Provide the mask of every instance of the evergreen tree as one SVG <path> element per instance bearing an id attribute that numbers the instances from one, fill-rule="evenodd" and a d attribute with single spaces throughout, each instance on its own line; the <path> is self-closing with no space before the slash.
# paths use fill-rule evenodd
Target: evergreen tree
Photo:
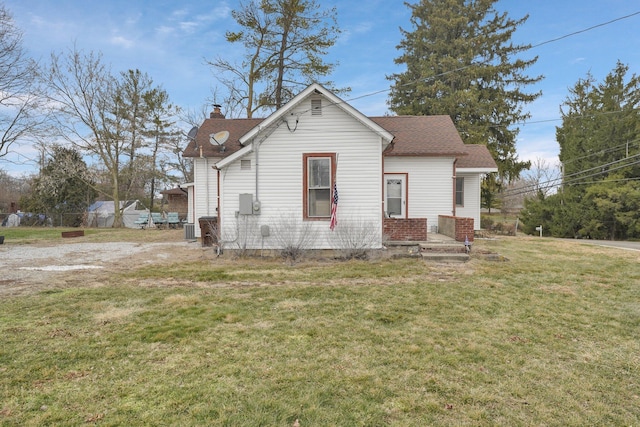
<path id="1" fill-rule="evenodd" d="M 499 166 L 498 183 L 514 181 L 531 163 L 518 160 L 515 146 L 518 129 L 513 125 L 531 117 L 523 108 L 525 104 L 534 101 L 541 93 L 526 93 L 523 88 L 539 81 L 542 77 L 527 77 L 523 71 L 536 62 L 537 58 L 527 60 L 514 57 L 531 46 L 513 45 L 511 39 L 514 32 L 529 16 L 516 20 L 510 19 L 507 14 L 497 12 L 493 6 L 498 0 L 421 0 L 418 4 L 408 6 L 412 9 L 412 31 L 402 30 L 403 39 L 397 48 L 404 52 L 394 62 L 407 66 L 405 71 L 388 77 L 393 81 L 389 101 L 390 109 L 400 115 L 424 115 L 445 114 L 452 118 L 465 143 L 486 144 Z"/>
<path id="2" fill-rule="evenodd" d="M 627 78 L 628 67 L 618 62 L 615 67 L 599 85 L 590 74 L 576 83 L 561 108 L 563 123 L 556 130 L 556 137 L 560 147 L 560 154 L 566 185 L 581 184 L 582 192 L 586 189 L 582 183 L 586 181 L 596 181 L 605 179 L 611 171 L 620 174 L 619 166 L 632 165 L 622 169 L 622 178 L 636 177 L 640 176 L 640 168 L 637 163 L 633 165 L 634 156 L 640 153 L 640 122 L 637 109 L 640 105 L 640 80 L 635 74 Z"/>
<path id="3" fill-rule="evenodd" d="M 24 210 L 39 214 L 44 214 L 53 219 L 56 224 L 67 226 L 79 226 L 82 221 L 83 214 L 88 206 L 93 202 L 97 194 L 93 187 L 93 183 L 86 164 L 77 150 L 54 145 L 51 157 L 47 159 L 38 177 L 33 180 L 31 194 L 21 199 L 21 205 Z"/>
<path id="4" fill-rule="evenodd" d="M 551 235 L 558 237 L 579 237 L 599 239 L 623 239 L 640 237 L 640 118 L 637 113 L 640 102 L 640 79 L 635 75 L 628 76 L 628 67 L 619 62 L 600 84 L 590 74 L 576 83 L 561 108 L 563 119 L 562 125 L 555 130 L 560 147 L 560 156 L 564 171 L 562 187 L 557 194 L 542 200 L 533 200 L 526 203 L 523 218 L 527 230 L 544 221 Z M 546 217 L 541 212 L 549 213 Z"/>
<path id="5" fill-rule="evenodd" d="M 162 149 L 167 148 L 171 145 L 171 140 L 177 138 L 179 134 L 175 127 L 175 122 L 172 120 L 177 116 L 179 109 L 170 103 L 169 96 L 165 90 L 160 88 L 156 88 L 145 93 L 143 99 L 148 116 L 149 124 L 145 133 L 149 141 L 149 146 L 151 153 L 152 174 L 150 184 L 150 198 L 149 209 L 153 209 L 156 187 L 156 179 L 159 178 L 157 166 L 159 153 Z"/>

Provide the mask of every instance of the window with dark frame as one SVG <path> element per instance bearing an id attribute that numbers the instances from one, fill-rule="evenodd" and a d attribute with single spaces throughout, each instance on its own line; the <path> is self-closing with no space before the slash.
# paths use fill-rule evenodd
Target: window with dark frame
<path id="1" fill-rule="evenodd" d="M 329 219 L 331 214 L 331 194 L 335 177 L 335 154 L 331 153 L 320 153 L 316 154 L 303 154 L 304 170 L 304 203 L 305 207 L 304 214 L 304 218 L 309 220 L 322 219 Z"/>
<path id="2" fill-rule="evenodd" d="M 456 205 L 459 206 L 464 206 L 464 177 L 456 177 Z"/>

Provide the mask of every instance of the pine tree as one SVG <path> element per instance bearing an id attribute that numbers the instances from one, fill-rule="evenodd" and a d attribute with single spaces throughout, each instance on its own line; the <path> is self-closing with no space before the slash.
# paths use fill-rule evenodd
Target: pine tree
<path id="1" fill-rule="evenodd" d="M 562 126 L 556 129 L 556 137 L 560 147 L 560 159 L 563 165 L 566 184 L 581 181 L 581 177 L 590 176 L 589 181 L 606 179 L 610 171 L 622 172 L 623 177 L 640 177 L 640 166 L 616 169 L 624 164 L 623 159 L 630 158 L 640 153 L 640 122 L 637 110 L 640 105 L 640 78 L 634 74 L 627 78 L 628 66 L 618 62 L 613 70 L 607 75 L 602 83 L 598 84 L 591 74 L 577 82 L 570 90 L 570 94 L 562 105 Z"/>
<path id="2" fill-rule="evenodd" d="M 619 62 L 600 84 L 591 74 L 576 83 L 561 108 L 563 119 L 562 125 L 555 130 L 560 149 L 560 159 L 563 165 L 563 181 L 562 196 L 570 200 L 577 200 L 584 214 L 579 225 L 582 235 L 598 238 L 637 238 L 640 234 L 640 155 L 640 118 L 637 113 L 640 102 L 640 78 L 634 74 L 628 77 L 629 67 Z"/>
<path id="3" fill-rule="evenodd" d="M 400 115 L 428 115 L 443 114 L 451 116 L 465 143 L 486 144 L 499 166 L 499 182 L 512 181 L 531 163 L 518 160 L 515 146 L 518 130 L 514 125 L 531 117 L 523 108 L 525 104 L 534 101 L 541 93 L 525 93 L 524 88 L 539 81 L 542 77 L 527 77 L 523 71 L 536 62 L 537 58 L 526 60 L 515 56 L 531 47 L 513 45 L 511 39 L 514 32 L 529 16 L 516 20 L 510 19 L 507 14 L 497 12 L 493 6 L 498 0 L 423 0 L 416 4 L 408 6 L 412 9 L 412 31 L 402 30 L 403 39 L 397 48 L 404 52 L 394 62 L 407 66 L 405 71 L 388 77 L 393 83 L 389 100 L 390 109 Z"/>

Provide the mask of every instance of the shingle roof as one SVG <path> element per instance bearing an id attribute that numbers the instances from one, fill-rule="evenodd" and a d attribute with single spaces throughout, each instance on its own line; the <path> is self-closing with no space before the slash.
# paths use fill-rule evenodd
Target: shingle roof
<path id="1" fill-rule="evenodd" d="M 223 158 L 239 150 L 244 147 L 239 143 L 239 139 L 265 119 L 235 119 L 213 118 L 207 118 L 200 127 L 196 136 L 195 142 L 191 140 L 183 152 L 183 157 L 200 157 L 200 148 L 202 148 L 202 157 L 214 157 Z M 221 147 L 217 145 L 212 145 L 210 141 L 210 135 L 221 131 L 229 131 L 229 136 L 227 140 L 224 144 L 224 152 L 221 152 Z"/>
<path id="2" fill-rule="evenodd" d="M 395 136 L 391 146 L 385 152 L 386 156 L 466 156 L 465 146 L 450 117 L 445 115 L 435 116 L 394 116 L 372 117 L 370 118 Z"/>
<path id="3" fill-rule="evenodd" d="M 370 117 L 372 121 L 395 136 L 392 143 L 383 154 L 387 156 L 449 156 L 458 158 L 458 167 L 475 168 L 495 168 L 496 165 L 486 147 L 482 145 L 468 145 L 464 144 L 450 117 L 445 115 L 435 116 L 392 116 Z M 238 142 L 240 138 L 264 120 L 260 118 L 256 119 L 238 119 L 208 118 L 203 123 L 198 132 L 195 141 L 190 141 L 183 153 L 183 157 L 199 157 L 201 148 L 203 157 L 225 158 L 244 147 Z M 224 144 L 224 152 L 219 146 L 210 144 L 210 135 L 221 131 L 229 131 L 229 138 Z"/>
<path id="4" fill-rule="evenodd" d="M 456 165 L 457 168 L 466 168 L 497 169 L 497 165 L 491 154 L 485 145 L 473 144 L 468 144 L 464 146 L 468 154 L 467 156 L 460 157 Z"/>
<path id="5" fill-rule="evenodd" d="M 161 194 L 168 195 L 183 195 L 187 194 L 186 190 L 183 189 L 179 187 L 174 187 L 174 188 L 161 191 L 160 192 Z"/>

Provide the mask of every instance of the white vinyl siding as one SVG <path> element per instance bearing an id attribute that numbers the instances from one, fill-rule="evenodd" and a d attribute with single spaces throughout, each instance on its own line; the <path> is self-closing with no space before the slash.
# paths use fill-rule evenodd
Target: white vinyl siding
<path id="1" fill-rule="evenodd" d="M 427 218 L 428 225 L 438 225 L 438 215 L 452 215 L 453 203 L 453 158 L 437 157 L 391 157 L 385 157 L 385 174 L 402 173 L 407 173 L 408 185 L 408 190 L 406 198 L 407 204 L 407 218 Z"/>
<path id="2" fill-rule="evenodd" d="M 235 217 L 235 212 L 238 208 L 238 194 L 246 193 L 256 194 L 255 173 L 258 169 L 258 194 L 261 205 L 260 214 L 248 219 L 258 225 L 269 225 L 272 236 L 253 242 L 258 247 L 272 248 L 278 244 L 273 234 L 287 222 L 292 221 L 300 227 L 308 227 L 316 233 L 314 248 L 320 249 L 334 247 L 335 234 L 329 230 L 329 220 L 303 221 L 303 155 L 317 153 L 336 153 L 336 183 L 340 197 L 337 211 L 338 227 L 354 222 L 372 227 L 379 236 L 378 243 L 382 241 L 382 195 L 381 188 L 382 142 L 381 137 L 335 105 L 330 105 L 323 99 L 322 115 L 312 115 L 310 99 L 303 101 L 289 113 L 299 115 L 299 121 L 295 131 L 291 133 L 283 123 L 259 146 L 257 160 L 255 156 L 256 149 L 249 155 L 256 167 L 251 171 L 240 171 L 239 161 L 234 162 L 223 170 L 222 175 L 224 205 L 222 211 L 223 230 L 232 236 L 234 227 L 241 226 L 244 219 Z M 257 140 L 263 138 L 259 133 Z"/>
<path id="3" fill-rule="evenodd" d="M 193 208 L 193 218 L 195 226 L 195 237 L 201 237 L 198 222 L 198 218 L 205 216 L 217 216 L 217 171 L 213 170 L 211 166 L 215 164 L 216 159 L 198 158 L 194 158 L 194 176 L 195 182 L 199 184 L 194 187 L 194 192 L 193 196 L 195 201 Z"/>

